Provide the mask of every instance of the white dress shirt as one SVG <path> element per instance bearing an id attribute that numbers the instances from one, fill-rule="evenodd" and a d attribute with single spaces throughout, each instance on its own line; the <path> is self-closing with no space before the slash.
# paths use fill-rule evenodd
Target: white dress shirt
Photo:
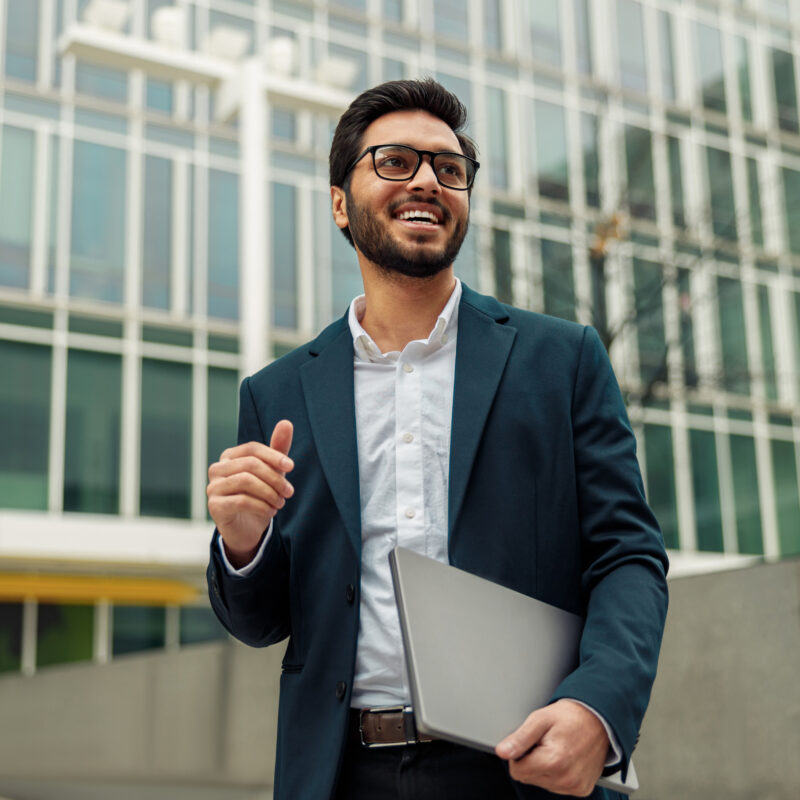
<path id="1" fill-rule="evenodd" d="M 360 323 L 365 311 L 365 296 L 359 296 L 351 302 L 348 320 L 354 343 L 354 380 L 357 444 L 360 487 L 362 547 L 360 606 L 360 621 L 351 704 L 357 708 L 411 704 L 398 616 L 388 558 L 389 552 L 398 544 L 448 564 L 447 538 L 450 441 L 459 303 L 462 291 L 459 279 L 427 339 L 410 341 L 402 351 L 382 352 Z M 233 574 L 247 576 L 260 559 L 272 529 L 271 525 L 252 563 L 239 570 L 232 567 L 220 545 L 225 566 Z M 608 724 L 594 709 L 581 703 L 601 720 L 613 745 L 607 764 L 618 762 L 622 755 Z"/>

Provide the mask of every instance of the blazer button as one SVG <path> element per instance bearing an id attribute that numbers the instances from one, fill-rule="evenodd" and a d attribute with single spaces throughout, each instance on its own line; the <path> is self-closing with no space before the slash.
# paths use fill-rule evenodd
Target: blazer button
<path id="1" fill-rule="evenodd" d="M 337 700 L 342 701 L 346 693 L 346 683 L 343 681 L 339 681 L 336 685 L 335 693 Z"/>
<path id="2" fill-rule="evenodd" d="M 353 584 L 348 584 L 346 588 L 346 602 L 351 605 L 354 603 L 355 595 L 355 590 Z"/>

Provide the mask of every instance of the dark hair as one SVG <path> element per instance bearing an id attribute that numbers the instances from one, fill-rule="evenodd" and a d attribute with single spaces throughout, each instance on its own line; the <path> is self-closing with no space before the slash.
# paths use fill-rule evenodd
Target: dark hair
<path id="1" fill-rule="evenodd" d="M 370 124 L 380 117 L 392 112 L 404 110 L 420 110 L 425 111 L 445 122 L 455 134 L 463 153 L 474 159 L 478 149 L 472 139 L 462 132 L 467 123 L 467 110 L 463 103 L 453 94 L 432 78 L 428 77 L 420 80 L 399 80 L 386 82 L 363 92 L 350 105 L 339 120 L 332 141 L 329 157 L 329 177 L 331 186 L 338 186 L 347 191 L 349 184 L 349 167 L 362 150 L 363 133 Z M 353 243 L 349 230 L 345 228 L 342 232 L 351 244 Z"/>

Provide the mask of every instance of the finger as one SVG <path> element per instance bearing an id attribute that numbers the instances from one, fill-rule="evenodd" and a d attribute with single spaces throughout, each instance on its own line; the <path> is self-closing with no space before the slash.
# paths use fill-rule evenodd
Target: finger
<path id="1" fill-rule="evenodd" d="M 266 503 L 277 510 L 285 506 L 286 496 L 278 489 L 249 473 L 237 473 L 231 476 L 223 478 L 217 478 L 210 482 L 207 489 L 208 497 L 237 497 L 248 496 Z M 282 484 L 285 479 L 281 478 Z"/>
<path id="2" fill-rule="evenodd" d="M 253 455 L 281 472 L 289 472 L 294 466 L 293 461 L 281 451 L 268 446 L 261 442 L 251 441 L 225 450 L 221 453 L 218 464 Z"/>
<path id="3" fill-rule="evenodd" d="M 288 420 L 285 419 L 278 422 L 273 430 L 270 442 L 270 447 L 282 453 L 282 454 L 287 457 L 292 443 L 293 433 L 293 424 Z"/>
<path id="4" fill-rule="evenodd" d="M 289 498 L 294 492 L 293 486 L 284 476 L 283 471 L 266 463 L 256 456 L 244 456 L 236 459 L 212 464 L 209 468 L 208 475 L 210 484 L 220 478 L 230 477 L 239 474 L 250 474 L 272 487 L 280 494 Z M 270 450 L 273 455 L 278 452 Z"/>
<path id="5" fill-rule="evenodd" d="M 552 720 L 546 709 L 541 709 L 531 713 L 518 729 L 501 741 L 495 748 L 496 753 L 499 757 L 507 760 L 520 758 L 537 744 L 552 725 Z"/>

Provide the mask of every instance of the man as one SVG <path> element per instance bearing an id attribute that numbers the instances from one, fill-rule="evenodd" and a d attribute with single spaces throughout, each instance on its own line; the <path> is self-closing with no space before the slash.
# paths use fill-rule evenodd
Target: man
<path id="1" fill-rule="evenodd" d="M 626 771 L 653 681 L 666 609 L 666 559 L 657 525 L 644 500 L 633 437 L 605 351 L 593 329 L 504 306 L 467 288 L 454 277 L 453 262 L 467 230 L 470 191 L 477 167 L 474 145 L 462 132 L 467 114 L 458 100 L 432 80 L 390 82 L 361 94 L 340 119 L 331 148 L 330 172 L 333 219 L 356 248 L 365 294 L 314 340 L 242 382 L 238 446 L 227 449 L 209 471 L 209 509 L 217 525 L 208 573 L 211 603 L 226 628 L 244 642 L 261 647 L 289 637 L 281 679 L 275 787 L 276 800 L 347 798 L 542 798 L 560 795 L 611 797 L 594 785 L 604 768 L 619 762 Z M 406 743 L 395 707 L 410 703 L 387 556 L 397 542 L 586 617 L 579 667 L 560 684 L 549 705 L 536 711 L 490 755 L 440 741 Z"/>

